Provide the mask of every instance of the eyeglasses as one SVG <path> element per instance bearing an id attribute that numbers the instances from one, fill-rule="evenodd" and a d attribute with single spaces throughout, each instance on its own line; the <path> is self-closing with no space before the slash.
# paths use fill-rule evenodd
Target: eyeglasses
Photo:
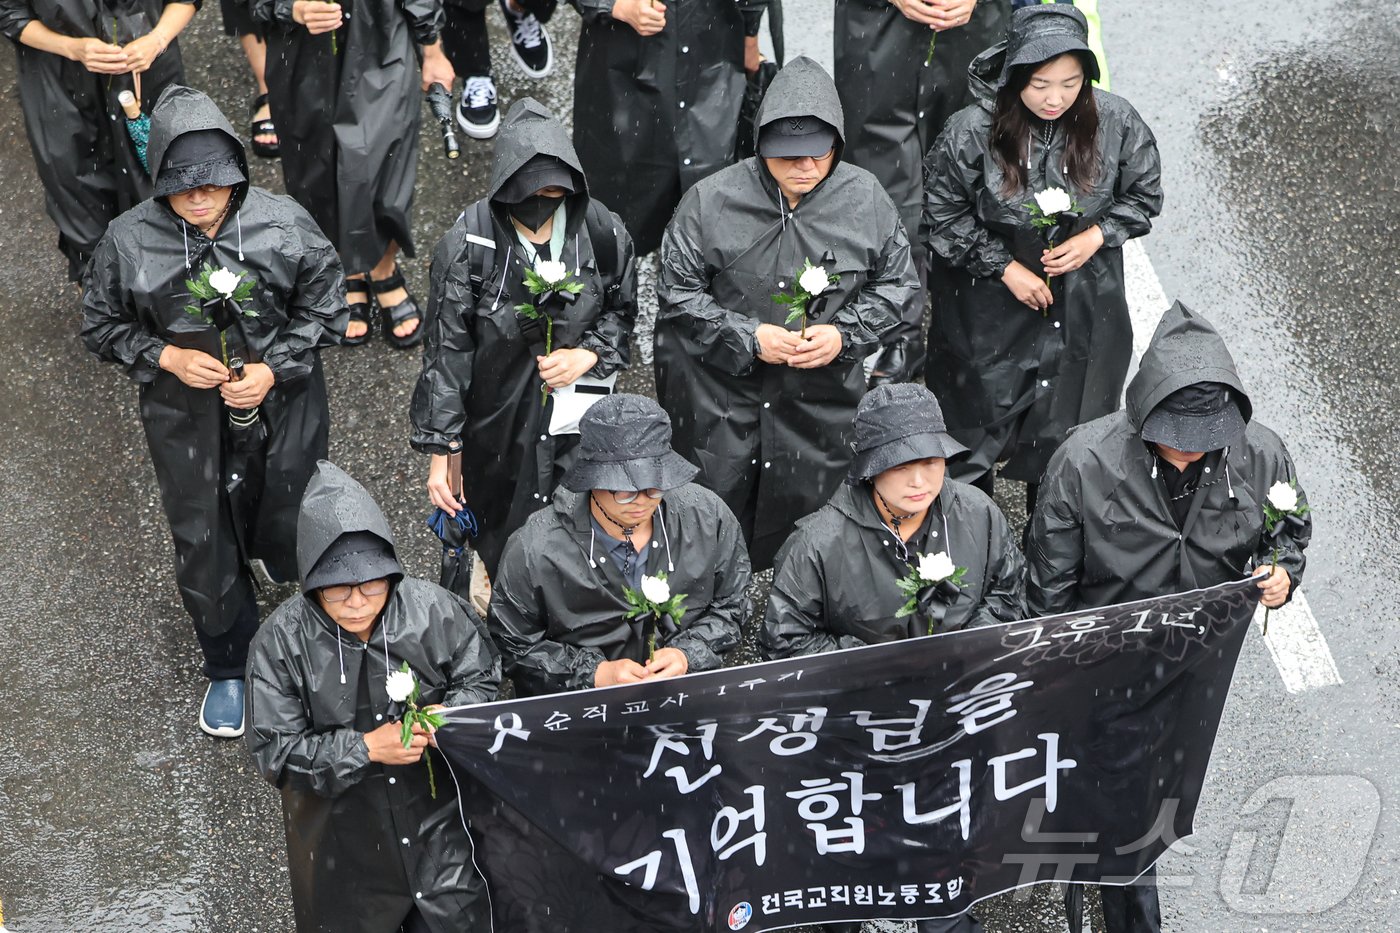
<path id="1" fill-rule="evenodd" d="M 782 156 L 778 157 L 780 160 L 788 162 L 795 162 L 810 158 L 814 161 L 818 162 L 825 161 L 834 155 L 834 146 L 824 154 L 819 156 Z"/>
<path id="2" fill-rule="evenodd" d="M 637 500 L 642 493 L 634 490 L 610 490 L 609 492 L 613 499 L 618 504 L 629 504 Z M 664 495 L 664 491 L 660 489 L 652 488 L 643 491 L 649 499 L 658 501 L 662 499 Z"/>
<path id="3" fill-rule="evenodd" d="M 324 587 L 319 590 L 325 601 L 335 603 L 343 602 L 349 599 L 353 591 L 358 589 L 362 596 L 368 598 L 384 595 L 389 587 L 388 579 L 370 580 L 356 585 L 345 585 Z"/>

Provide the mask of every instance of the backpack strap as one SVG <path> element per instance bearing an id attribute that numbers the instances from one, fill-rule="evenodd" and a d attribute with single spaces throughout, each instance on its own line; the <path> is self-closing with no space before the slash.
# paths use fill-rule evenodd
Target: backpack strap
<path id="1" fill-rule="evenodd" d="M 607 288 L 609 295 L 622 287 L 619 277 L 622 263 L 621 239 L 617 234 L 612 214 L 597 201 L 590 200 L 586 216 L 586 226 L 593 249 L 598 262 L 598 273 L 605 282 L 612 282 Z M 601 243 L 610 243 L 612 248 L 598 252 Z"/>

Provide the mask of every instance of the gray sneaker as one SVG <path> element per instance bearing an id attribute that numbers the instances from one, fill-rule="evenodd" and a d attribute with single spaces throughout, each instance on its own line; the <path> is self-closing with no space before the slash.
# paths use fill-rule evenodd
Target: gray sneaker
<path id="1" fill-rule="evenodd" d="M 469 137 L 476 139 L 487 139 L 495 136 L 500 124 L 500 117 L 494 80 L 489 76 L 472 76 L 465 79 L 457 114 L 457 123 Z"/>

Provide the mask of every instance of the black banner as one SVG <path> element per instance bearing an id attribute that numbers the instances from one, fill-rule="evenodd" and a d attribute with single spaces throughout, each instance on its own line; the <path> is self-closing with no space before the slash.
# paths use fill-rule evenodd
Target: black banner
<path id="1" fill-rule="evenodd" d="M 451 711 L 437 738 L 458 780 L 478 862 L 490 885 L 496 933 L 629 931 L 758 931 L 811 923 L 955 916 L 988 896 L 1043 880 L 1125 884 L 1150 866 L 1176 838 L 1188 835 L 1236 660 L 1257 601 L 1257 586 L 1249 581 L 1111 608 L 633 685 L 490 704 Z"/>

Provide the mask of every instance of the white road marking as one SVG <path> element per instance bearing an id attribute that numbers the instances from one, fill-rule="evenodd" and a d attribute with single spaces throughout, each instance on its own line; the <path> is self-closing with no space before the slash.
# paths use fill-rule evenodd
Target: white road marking
<path id="1" fill-rule="evenodd" d="M 1289 604 L 1273 612 L 1264 642 L 1280 674 L 1287 692 L 1293 693 L 1342 684 L 1342 678 L 1319 625 L 1311 610 L 1305 594 L 1300 587 Z M 1123 248 L 1125 280 L 1129 308 L 1134 331 L 1133 360 L 1129 376 L 1134 372 L 1163 312 L 1169 307 L 1170 302 L 1151 264 L 1141 240 L 1129 240 Z M 1263 607 L 1255 617 L 1262 633 Z"/>

